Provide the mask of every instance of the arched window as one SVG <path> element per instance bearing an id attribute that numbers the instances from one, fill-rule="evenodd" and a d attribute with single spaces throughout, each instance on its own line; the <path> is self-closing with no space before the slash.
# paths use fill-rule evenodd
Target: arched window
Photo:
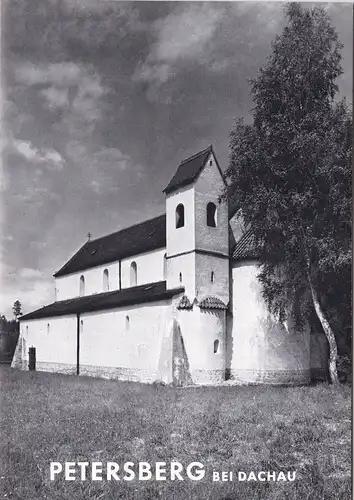
<path id="1" fill-rule="evenodd" d="M 127 315 L 125 319 L 125 330 L 129 330 L 130 323 L 130 319 L 128 315 Z"/>
<path id="2" fill-rule="evenodd" d="M 84 276 L 81 276 L 80 279 L 80 285 L 79 294 L 80 296 L 84 296 L 85 294 L 85 280 Z"/>
<path id="3" fill-rule="evenodd" d="M 207 205 L 207 226 L 212 227 L 216 227 L 216 206 L 214 203 L 210 202 Z"/>
<path id="4" fill-rule="evenodd" d="M 211 273 L 211 283 L 214 283 L 215 278 L 215 274 L 213 270 Z"/>
<path id="5" fill-rule="evenodd" d="M 103 273 L 103 292 L 108 292 L 109 290 L 109 274 L 108 269 L 105 269 Z"/>
<path id="6" fill-rule="evenodd" d="M 163 279 L 166 280 L 167 276 L 167 255 L 165 252 L 164 256 L 163 265 Z"/>
<path id="7" fill-rule="evenodd" d="M 136 286 L 137 284 L 137 265 L 135 261 L 134 260 L 131 264 L 130 269 L 130 285 L 132 286 Z"/>
<path id="8" fill-rule="evenodd" d="M 215 354 L 219 352 L 219 347 L 220 343 L 219 340 L 215 340 L 214 343 L 214 352 Z"/>
<path id="9" fill-rule="evenodd" d="M 176 228 L 179 228 L 184 226 L 185 222 L 184 205 L 182 204 L 178 204 L 176 208 L 176 214 L 175 212 L 176 222 Z"/>
<path id="10" fill-rule="evenodd" d="M 179 280 L 181 284 L 182 282 L 182 274 L 180 271 L 179 276 Z"/>
<path id="11" fill-rule="evenodd" d="M 47 334 L 51 333 L 50 332 L 50 325 L 48 322 L 47 327 Z"/>

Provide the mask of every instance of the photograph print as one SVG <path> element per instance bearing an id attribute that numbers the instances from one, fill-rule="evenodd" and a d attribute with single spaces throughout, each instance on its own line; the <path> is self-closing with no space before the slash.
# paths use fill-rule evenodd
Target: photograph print
<path id="1" fill-rule="evenodd" d="M 352 493 L 352 271 L 353 3 L 217 1 L 3 0 L 1 12 L 1 139 L 0 446 L 0 497 L 13 500 L 350 500 Z"/>

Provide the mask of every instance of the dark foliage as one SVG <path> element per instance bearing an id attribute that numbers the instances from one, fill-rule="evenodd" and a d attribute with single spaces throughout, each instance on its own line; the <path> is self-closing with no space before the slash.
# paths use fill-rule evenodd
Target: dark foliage
<path id="1" fill-rule="evenodd" d="M 285 317 L 289 303 L 298 304 L 292 312 L 298 323 L 310 318 L 313 310 L 309 282 L 309 273 L 318 293 L 322 309 L 336 335 L 340 351 L 348 351 L 350 345 L 351 307 L 351 196 L 352 126 L 351 111 L 345 101 L 334 100 L 338 89 L 336 81 L 342 72 L 340 51 L 342 47 L 325 11 L 321 8 L 303 8 L 294 2 L 285 6 L 287 25 L 282 34 L 276 37 L 271 54 L 253 82 L 251 90 L 254 102 L 253 125 L 246 125 L 242 120 L 238 121 L 230 137 L 230 163 L 227 173 L 228 182 L 232 184 L 232 195 L 242 207 L 245 222 L 249 224 L 262 251 L 260 275 L 265 297 L 271 311 Z"/>

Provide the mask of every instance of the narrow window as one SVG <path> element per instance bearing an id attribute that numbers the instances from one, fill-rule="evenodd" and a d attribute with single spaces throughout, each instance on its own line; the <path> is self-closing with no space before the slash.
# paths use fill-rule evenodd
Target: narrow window
<path id="1" fill-rule="evenodd" d="M 179 276 L 179 280 L 181 284 L 182 282 L 182 274 L 180 271 Z"/>
<path id="2" fill-rule="evenodd" d="M 178 204 L 176 208 L 176 214 L 175 212 L 176 220 L 176 228 L 180 228 L 184 226 L 185 222 L 184 218 L 184 205 L 182 204 Z"/>
<path id="3" fill-rule="evenodd" d="M 210 167 L 211 166 L 212 166 L 213 163 L 211 159 L 209 162 Z"/>
<path id="4" fill-rule="evenodd" d="M 125 319 L 125 330 L 129 330 L 130 323 L 130 319 L 128 315 L 127 315 Z"/>
<path id="5" fill-rule="evenodd" d="M 218 353 L 219 351 L 219 340 L 215 340 L 214 343 L 214 354 Z"/>
<path id="6" fill-rule="evenodd" d="M 83 325 L 83 320 L 81 320 L 80 323 L 80 331 L 81 335 L 83 333 L 84 323 Z"/>
<path id="7" fill-rule="evenodd" d="M 103 273 L 103 292 L 108 292 L 109 290 L 109 274 L 108 269 L 105 269 Z"/>
<path id="8" fill-rule="evenodd" d="M 214 283 L 215 277 L 214 271 L 212 271 L 211 274 L 211 283 Z"/>
<path id="9" fill-rule="evenodd" d="M 51 333 L 50 332 L 50 325 L 48 322 L 47 327 L 47 334 Z"/>
<path id="10" fill-rule="evenodd" d="M 84 296 L 85 294 L 85 281 L 84 276 L 81 276 L 80 279 L 80 285 L 79 294 L 80 296 Z"/>
<path id="11" fill-rule="evenodd" d="M 130 269 L 130 285 L 132 286 L 136 286 L 137 284 L 137 265 L 135 261 L 134 260 L 131 264 Z"/>
<path id="12" fill-rule="evenodd" d="M 207 226 L 212 227 L 216 227 L 216 205 L 213 203 L 211 202 L 207 204 Z"/>
<path id="13" fill-rule="evenodd" d="M 28 324 L 26 327 L 26 335 L 28 335 L 28 330 L 29 332 Z"/>
<path id="14" fill-rule="evenodd" d="M 167 276 L 167 255 L 165 252 L 164 256 L 163 265 L 163 279 L 166 280 Z"/>

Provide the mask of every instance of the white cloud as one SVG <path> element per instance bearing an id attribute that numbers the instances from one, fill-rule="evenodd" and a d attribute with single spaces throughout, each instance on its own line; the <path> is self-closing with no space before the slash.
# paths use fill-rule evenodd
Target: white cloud
<path id="1" fill-rule="evenodd" d="M 39 280 L 45 279 L 45 275 L 39 271 L 39 270 L 26 267 L 22 268 L 18 271 L 18 277 L 21 279 L 41 279 Z"/>
<path id="2" fill-rule="evenodd" d="M 12 309 L 13 303 L 17 300 L 21 301 L 23 313 L 27 313 L 49 303 L 54 302 L 54 282 L 52 278 L 48 278 L 45 274 L 41 273 L 39 270 L 25 267 L 17 271 L 1 262 L 0 264 L 1 276 L 1 285 L 2 292 L 0 295 L 0 310 L 1 314 L 5 314 L 8 318 L 12 317 Z"/>
<path id="3" fill-rule="evenodd" d="M 79 64 L 71 62 L 63 62 L 59 63 L 41 64 L 24 63 L 16 70 L 15 75 L 17 82 L 27 86 L 41 85 L 47 86 L 38 92 L 44 99 L 45 106 L 52 110 L 66 110 L 71 114 L 75 114 L 88 121 L 93 121 L 101 117 L 100 110 L 99 101 L 105 91 L 102 85 L 99 77 L 92 66 L 88 64 Z"/>
<path id="4" fill-rule="evenodd" d="M 54 84 L 60 86 L 77 85 L 82 70 L 80 66 L 75 63 L 71 62 L 51 63 L 46 65 L 42 64 L 37 65 L 28 62 L 23 64 L 16 69 L 15 75 L 18 82 L 28 86 L 29 85 L 35 85 L 37 84 L 46 85 Z"/>
<path id="5" fill-rule="evenodd" d="M 224 14 L 224 10 L 220 6 L 215 7 L 212 3 L 194 3 L 182 4 L 182 7 L 177 7 L 177 11 L 173 12 L 163 19 L 155 22 L 153 29 L 156 35 L 156 41 L 152 46 L 146 60 L 136 70 L 134 77 L 135 80 L 145 81 L 157 84 L 165 82 L 174 75 L 174 66 L 182 61 L 204 60 L 205 56 L 205 52 L 209 43 L 213 38 Z"/>
<path id="6" fill-rule="evenodd" d="M 89 184 L 92 190 L 97 194 L 113 192 L 119 190 L 121 185 L 128 181 L 128 178 L 134 177 L 137 182 L 145 168 L 141 165 L 133 162 L 130 156 L 125 154 L 117 148 L 102 148 L 86 158 L 80 158 L 87 163 L 87 174 L 89 179 L 92 179 Z M 124 181 L 122 181 L 122 175 L 124 175 Z"/>
<path id="7" fill-rule="evenodd" d="M 22 141 L 13 139 L 9 141 L 9 142 L 17 152 L 27 160 L 31 162 L 38 163 L 44 163 L 48 169 L 53 170 L 61 170 L 64 163 L 64 159 L 59 152 L 51 148 L 36 149 L 30 141 Z"/>

